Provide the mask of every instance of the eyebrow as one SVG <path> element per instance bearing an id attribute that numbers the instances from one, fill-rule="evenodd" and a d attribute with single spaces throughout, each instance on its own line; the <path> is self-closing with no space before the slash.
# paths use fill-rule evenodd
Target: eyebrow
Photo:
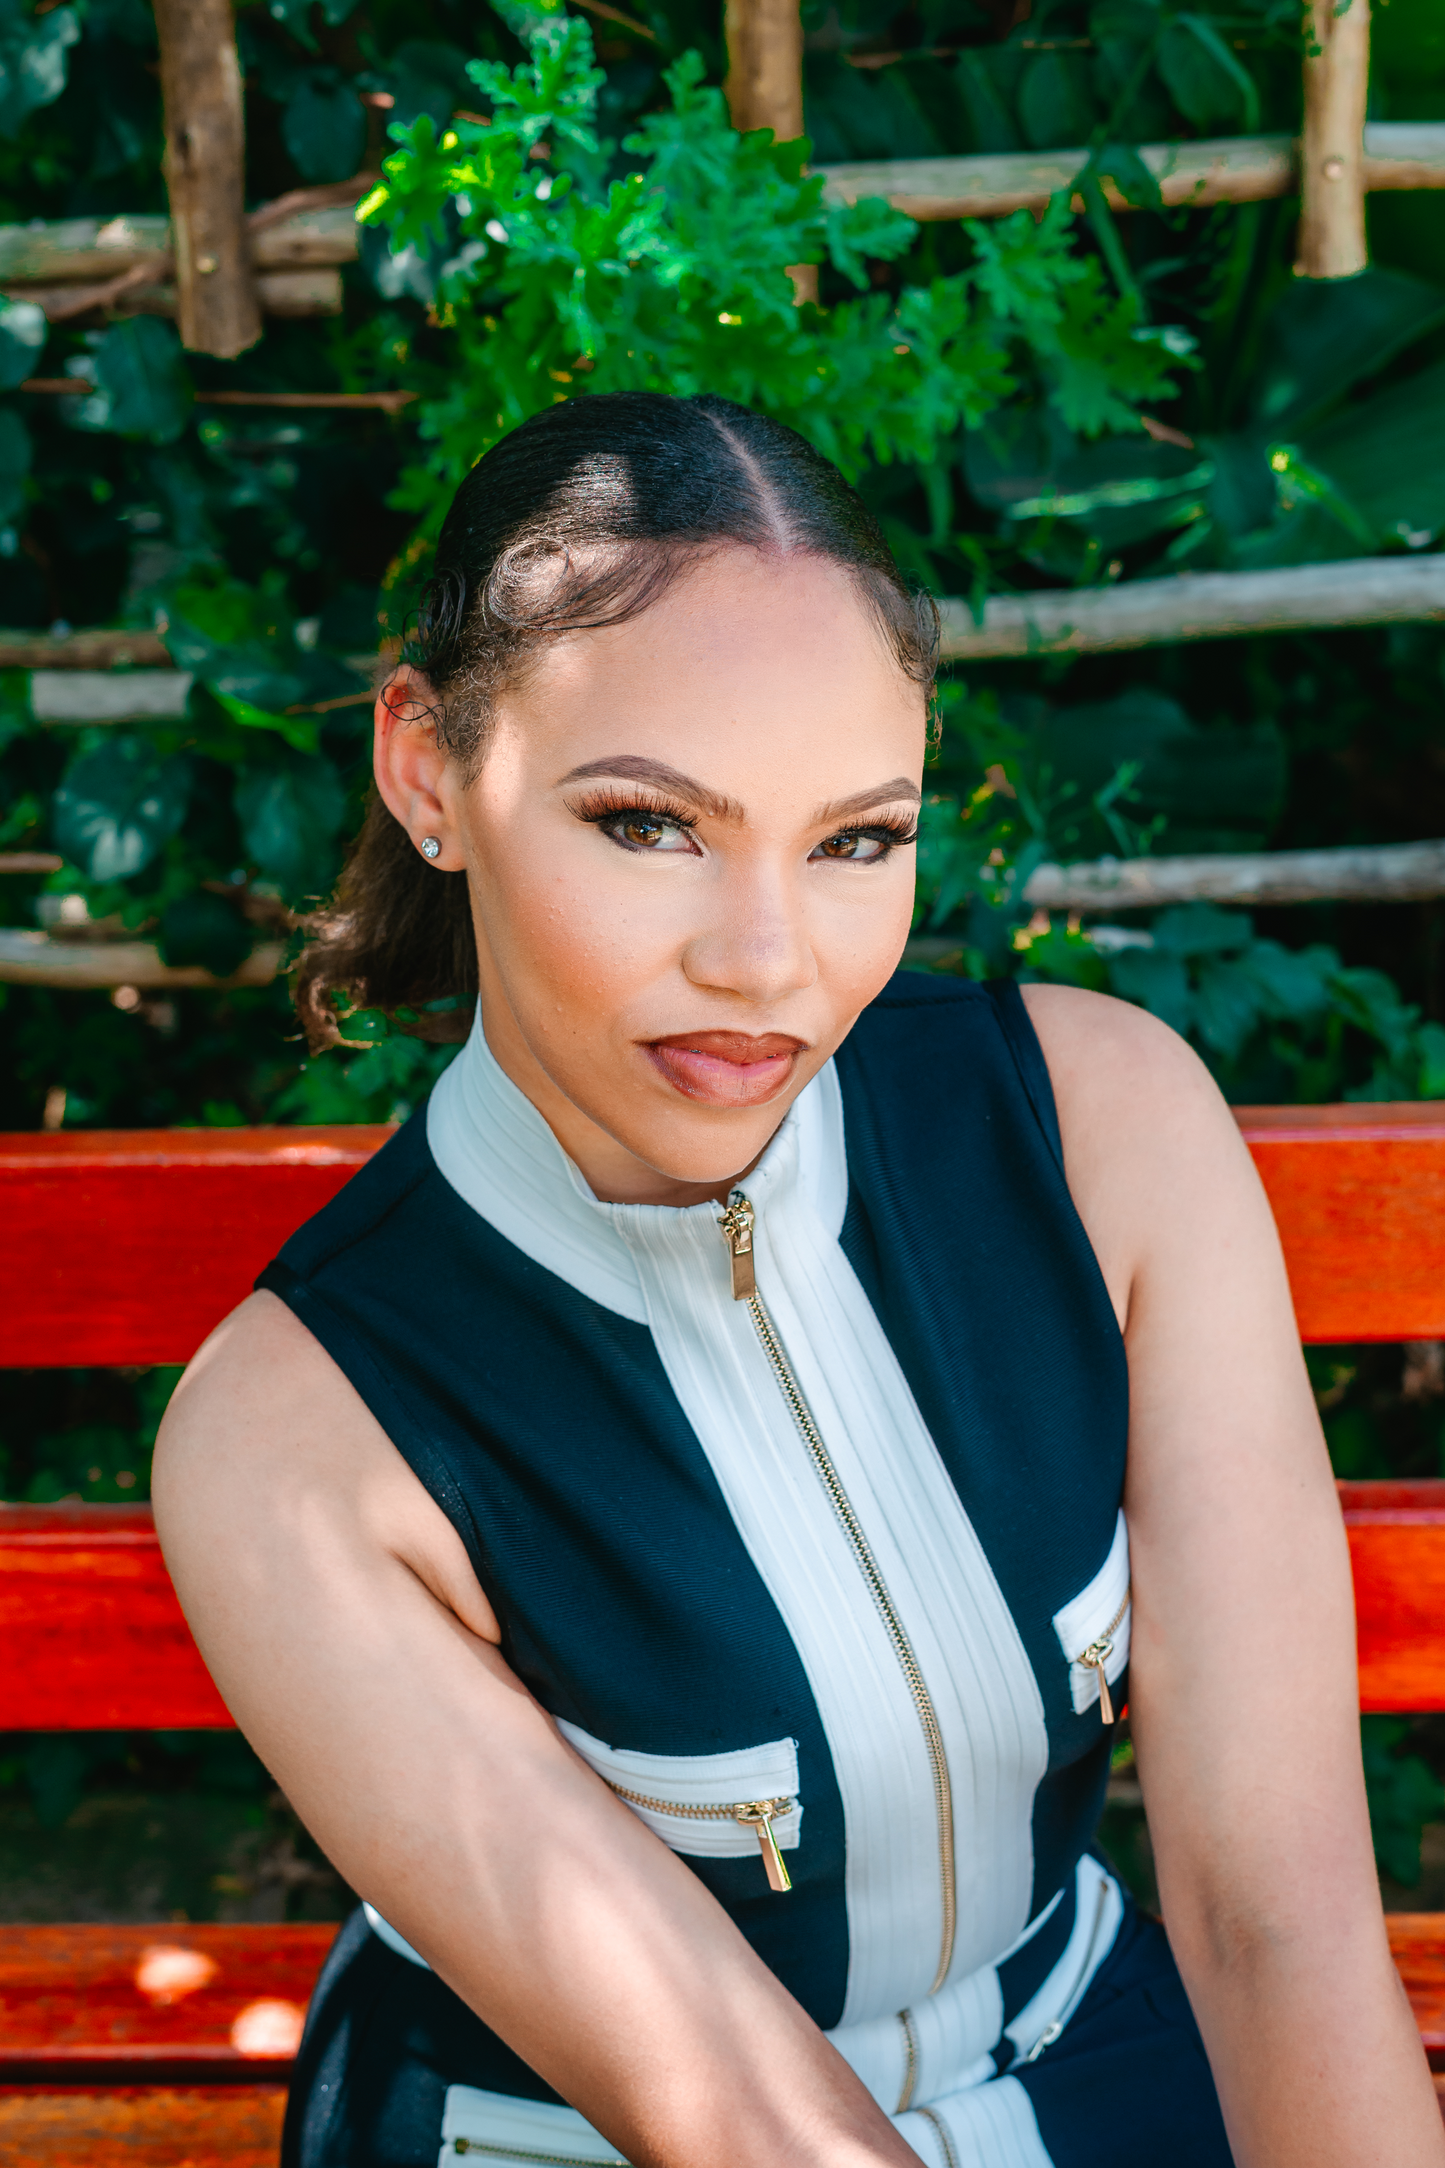
<path id="1" fill-rule="evenodd" d="M 559 787 L 575 782 L 610 777 L 647 785 L 682 798 L 716 818 L 739 822 L 747 816 L 740 803 L 662 762 L 638 755 L 611 756 L 575 767 L 560 779 Z M 814 825 L 836 825 L 887 802 L 906 801 L 915 805 L 922 801 L 918 786 L 906 777 L 896 777 L 883 784 L 822 805 L 815 812 Z"/>
<path id="2" fill-rule="evenodd" d="M 738 802 L 662 762 L 642 756 L 620 755 L 606 757 L 574 768 L 561 778 L 559 787 L 574 782 L 598 778 L 613 777 L 647 785 L 682 798 L 716 818 L 737 821 L 745 819 L 744 809 Z"/>

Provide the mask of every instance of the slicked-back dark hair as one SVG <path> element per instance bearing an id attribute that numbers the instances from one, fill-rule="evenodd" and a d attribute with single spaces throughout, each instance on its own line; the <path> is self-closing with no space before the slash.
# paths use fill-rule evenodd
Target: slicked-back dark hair
<path id="1" fill-rule="evenodd" d="M 794 431 L 719 397 L 617 393 L 573 399 L 531 419 L 490 449 L 462 482 L 448 514 L 405 657 L 426 677 L 436 703 L 415 709 L 470 774 L 482 760 L 497 694 L 522 679 L 546 642 L 567 633 L 619 624 L 645 610 L 703 556 L 726 545 L 817 557 L 848 571 L 900 668 L 929 698 L 937 666 L 938 616 L 930 597 L 910 591 L 874 518 L 835 468 Z M 315 915 L 297 974 L 297 1003 L 313 1045 L 336 1036 L 332 989 L 363 1006 L 416 1008 L 448 996 L 464 997 L 454 1022 L 436 1026 L 436 1036 L 465 1032 L 478 966 L 464 874 L 436 872 L 377 796 L 370 807 L 332 902 Z"/>

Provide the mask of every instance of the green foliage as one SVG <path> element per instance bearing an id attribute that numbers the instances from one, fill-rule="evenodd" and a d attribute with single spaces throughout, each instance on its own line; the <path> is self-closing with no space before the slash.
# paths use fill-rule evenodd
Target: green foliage
<path id="1" fill-rule="evenodd" d="M 159 755 L 148 738 L 128 734 L 112 735 L 72 763 L 53 800 L 54 833 L 61 851 L 94 882 L 125 881 L 145 869 L 186 817 L 194 769 L 186 754 Z"/>
<path id="2" fill-rule="evenodd" d="M 866 284 L 865 263 L 903 256 L 916 229 L 880 202 L 828 207 L 802 168 L 805 147 L 734 133 L 695 53 L 665 71 L 670 108 L 650 114 L 624 144 L 634 170 L 604 181 L 612 152 L 594 127 L 602 77 L 585 21 L 552 13 L 529 21 L 527 64 L 473 63 L 468 72 L 493 110 L 487 122 L 459 119 L 439 138 L 429 116 L 392 131 L 402 142 L 358 216 L 388 231 L 393 255 L 412 250 L 433 266 L 438 304 L 455 339 L 450 375 L 420 422 L 436 451 L 408 474 L 401 501 L 434 529 L 457 482 L 497 436 L 566 395 L 631 388 L 717 391 L 789 421 L 854 476 L 869 462 L 932 461 L 961 425 L 975 426 L 1019 385 L 1019 348 L 1045 379 L 1065 426 L 1088 434 L 1131 424 L 1135 400 L 1168 395 L 1165 353 L 1135 339 L 1137 309 L 1108 295 L 1096 262 L 1075 252 L 1063 202 L 1038 226 L 1027 215 L 969 229 L 977 260 L 967 271 L 820 309 L 795 306 L 789 265 L 825 262 L 855 288 Z"/>
<path id="3" fill-rule="evenodd" d="M 55 100 L 66 87 L 67 51 L 81 35 L 76 10 L 64 5 L 36 17 L 18 0 L 0 0 L 0 134 L 14 134 L 30 112 Z"/>
<path id="4" fill-rule="evenodd" d="M 48 326 L 43 310 L 33 302 L 9 299 L 0 295 L 0 391 L 12 390 L 33 373 L 48 336 Z"/>
<path id="5" fill-rule="evenodd" d="M 173 442 L 186 427 L 193 393 L 175 328 L 157 318 L 140 315 L 117 324 L 98 337 L 76 370 L 95 382 L 95 392 L 76 401 L 69 418 L 72 427 L 142 439 L 158 444 Z"/>
<path id="6" fill-rule="evenodd" d="M 1409 1718 L 1375 1715 L 1361 1719 L 1362 1749 L 1376 1859 L 1381 1872 L 1408 1888 L 1420 1880 L 1420 1832 L 1424 1823 L 1439 1819 L 1445 1808 L 1445 1788 L 1421 1756 L 1402 1751 L 1412 1730 Z"/>

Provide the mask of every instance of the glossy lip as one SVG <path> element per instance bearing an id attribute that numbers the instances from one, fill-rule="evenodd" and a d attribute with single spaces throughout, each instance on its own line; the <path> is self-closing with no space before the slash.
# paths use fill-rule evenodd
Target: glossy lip
<path id="1" fill-rule="evenodd" d="M 643 1044 L 643 1050 L 664 1080 L 682 1095 L 708 1106 L 739 1108 L 761 1105 L 776 1095 L 790 1079 L 797 1057 L 806 1050 L 806 1042 L 786 1034 L 751 1035 L 735 1032 L 710 1030 L 694 1033 L 678 1033 Z"/>

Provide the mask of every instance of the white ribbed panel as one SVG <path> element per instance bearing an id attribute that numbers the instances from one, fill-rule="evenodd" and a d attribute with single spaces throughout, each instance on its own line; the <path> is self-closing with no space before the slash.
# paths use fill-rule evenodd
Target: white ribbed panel
<path id="1" fill-rule="evenodd" d="M 536 2168 L 538 2157 L 595 2164 L 602 2168 L 628 2168 L 619 2151 L 574 2109 L 454 2084 L 446 2092 L 438 2168 L 456 2168 L 458 2139 L 486 2146 L 488 2161 L 522 2168 Z"/>
<path id="2" fill-rule="evenodd" d="M 1078 2005 L 1115 1942 L 1124 1914 L 1124 1900 L 1118 1883 L 1091 1855 L 1080 1858 L 1075 1871 L 1076 1911 L 1071 1936 L 1054 1967 L 1029 2002 L 1008 2025 L 1006 2037 L 1024 2060 L 1048 2048 L 1041 2045 L 1053 2027 L 1061 2030 Z"/>
<path id="3" fill-rule="evenodd" d="M 427 1134 L 440 1171 L 476 1210 L 525 1253 L 620 1315 L 645 1317 L 674 1391 L 708 1458 L 743 1540 L 800 1653 L 825 1729 L 845 1809 L 850 1960 L 843 2028 L 887 2018 L 925 1999 L 937 1965 L 942 1917 L 938 1833 L 931 1769 L 919 1717 L 890 1638 L 772 1372 L 746 1305 L 732 1301 L 726 1250 L 712 1205 L 681 1210 L 597 1204 L 530 1102 L 500 1073 L 478 1027 L 433 1094 Z M 1031 1807 L 1048 1755 L 1041 1696 L 1011 1614 L 880 1325 L 838 1242 L 848 1193 L 841 1095 L 831 1063 L 802 1094 L 744 1187 L 755 1208 L 758 1285 L 930 1688 L 953 1781 L 958 1923 L 950 1985 L 991 1966 L 1025 1929 L 1032 1880 Z M 996 1979 L 947 2001 L 960 2074 L 997 2038 Z"/>
<path id="4" fill-rule="evenodd" d="M 1130 1654 L 1132 1611 L 1125 1601 L 1131 1583 L 1127 1522 L 1122 1508 L 1118 1515 L 1113 1542 L 1104 1563 L 1085 1588 L 1056 1614 L 1052 1622 L 1070 1668 L 1072 1704 L 1079 1714 L 1100 1700 L 1098 1668 L 1076 1661 L 1082 1651 L 1111 1631 L 1112 1650 L 1103 1667 L 1111 1685 L 1122 1676 Z"/>
<path id="5" fill-rule="evenodd" d="M 587 1764 L 609 1785 L 681 1808 L 708 1808 L 775 1798 L 792 1799 L 792 1807 L 772 1821 L 773 1838 L 780 1850 L 795 1850 L 799 1846 L 803 1811 L 799 1790 L 796 1741 L 787 1738 L 755 1747 L 705 1756 L 661 1756 L 612 1748 L 566 1720 L 556 1719 L 558 1729 Z M 643 1807 L 635 1800 L 625 1800 L 631 1811 L 678 1854 L 700 1857 L 750 1857 L 756 1859 L 764 1873 L 757 1829 L 729 1816 L 705 1819 Z"/>
<path id="6" fill-rule="evenodd" d="M 535 1108 L 503 1072 L 487 1048 L 479 1012 L 467 1041 L 433 1088 L 427 1107 L 427 1142 L 440 1172 L 466 1203 L 519 1250 L 600 1305 L 636 1322 L 646 1321 L 640 1290 L 625 1246 L 613 1236 L 592 1193 Z"/>
<path id="7" fill-rule="evenodd" d="M 952 2144 L 956 2168 L 1055 2168 L 1051 2157 L 1043 2143 L 1029 2096 L 1015 2078 L 1003 2078 L 929 2103 L 931 2116 L 944 2125 Z M 951 2168 L 930 2117 L 911 2111 L 893 2119 L 895 2126 L 924 2160 L 944 2168 Z"/>

